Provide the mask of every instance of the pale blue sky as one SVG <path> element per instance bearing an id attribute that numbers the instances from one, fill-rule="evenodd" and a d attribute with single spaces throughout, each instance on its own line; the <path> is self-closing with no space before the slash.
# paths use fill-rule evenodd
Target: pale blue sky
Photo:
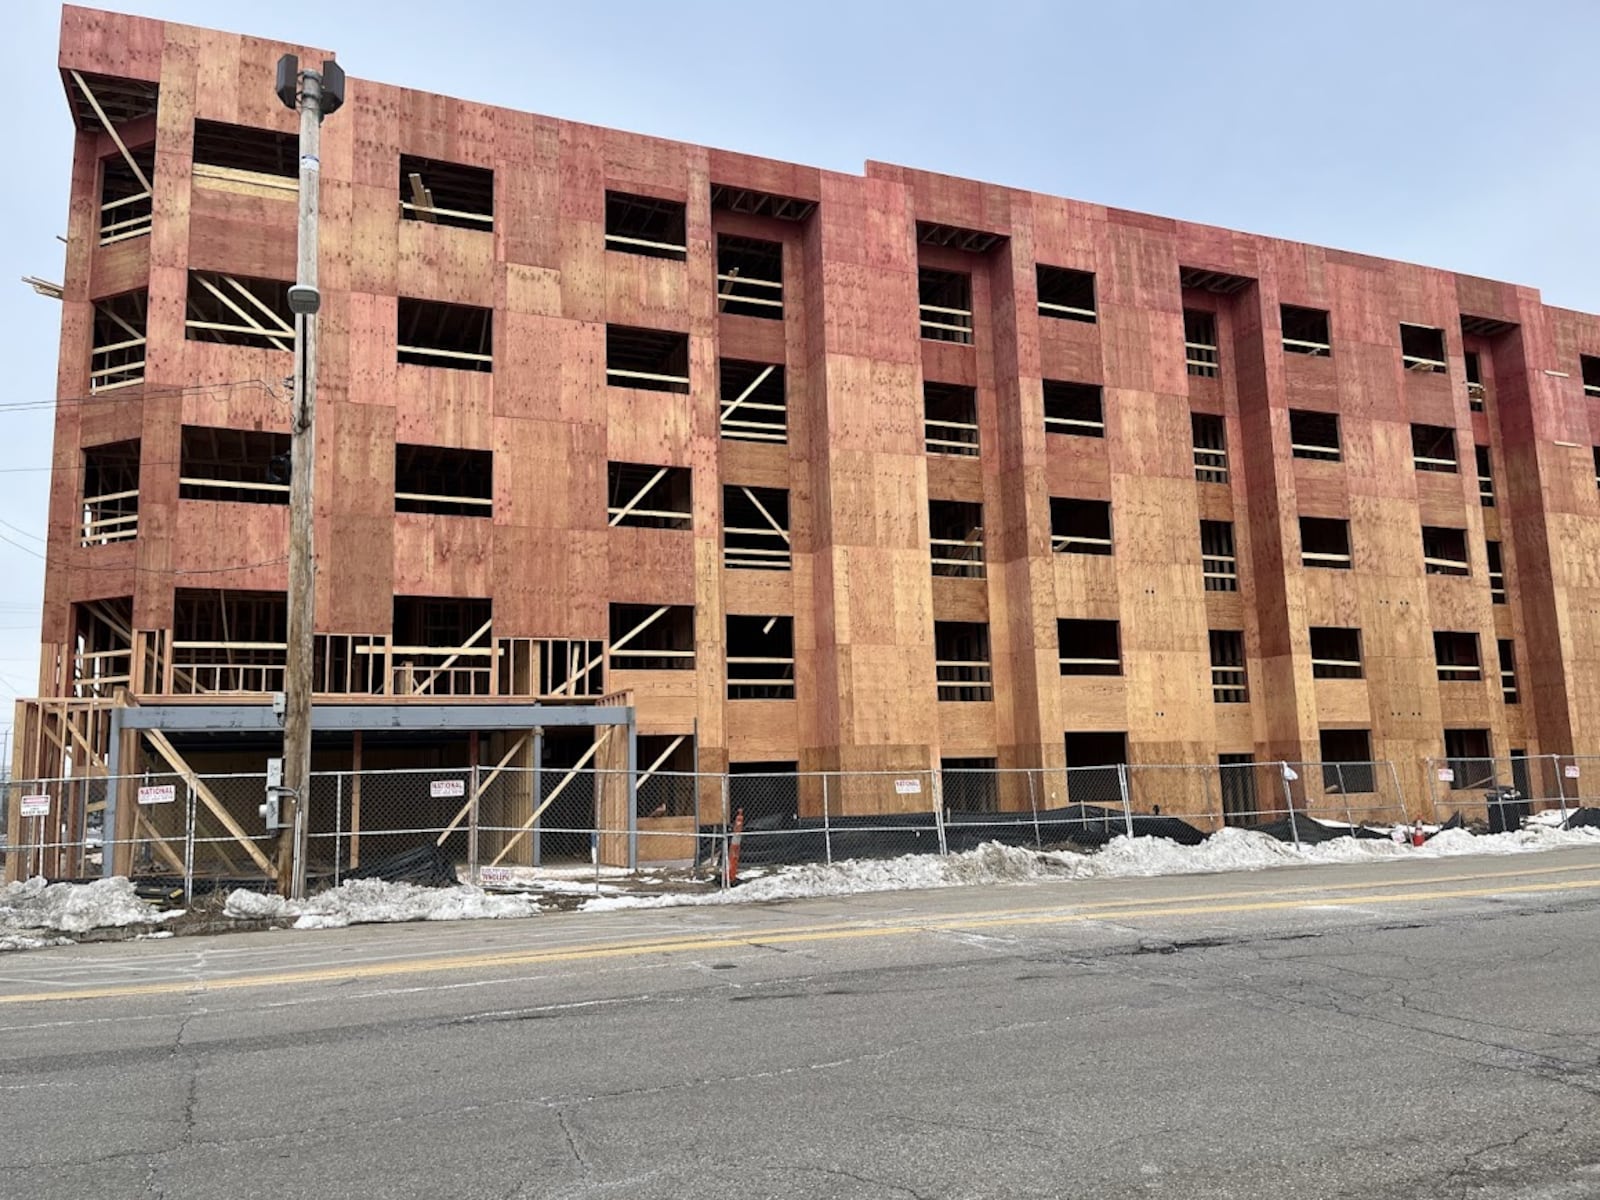
<path id="1" fill-rule="evenodd" d="M 349 74 L 625 129 L 855 172 L 868 157 L 1125 207 L 1419 262 L 1535 286 L 1554 304 L 1600 312 L 1600 139 L 1593 60 L 1600 38 L 1600 3 L 1527 0 L 1519 3 L 1340 0 L 1323 4 L 1173 0 L 1139 2 L 837 3 L 768 4 L 615 0 L 602 4 L 415 0 L 355 0 L 317 5 L 236 4 L 220 0 L 141 0 L 129 12 L 334 48 Z M 11 119 L 5 122 L 12 183 L 0 193 L 0 303 L 11 384 L 0 405 L 0 731 L 10 725 L 12 696 L 34 691 L 51 412 L 9 408 L 53 397 L 58 307 L 15 282 L 24 273 L 60 278 L 72 130 L 55 65 L 59 7 L 36 0 L 13 0 L 8 15 Z"/>

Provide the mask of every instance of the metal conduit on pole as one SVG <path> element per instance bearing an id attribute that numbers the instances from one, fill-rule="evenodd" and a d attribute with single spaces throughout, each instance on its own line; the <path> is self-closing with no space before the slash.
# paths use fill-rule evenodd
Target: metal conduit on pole
<path id="1" fill-rule="evenodd" d="M 286 658 L 284 684 L 284 810 L 279 811 L 280 834 L 276 866 L 279 893 L 294 898 L 304 897 L 310 787 L 310 764 L 314 642 L 313 484 L 317 317 L 321 299 L 318 287 L 318 237 L 321 121 L 344 103 L 344 73 L 336 61 L 324 60 L 321 71 L 301 70 L 296 55 L 284 55 L 277 64 L 276 93 L 284 105 L 300 114 L 297 277 L 287 296 L 295 319 L 295 366 L 291 439 L 290 536 Z"/>

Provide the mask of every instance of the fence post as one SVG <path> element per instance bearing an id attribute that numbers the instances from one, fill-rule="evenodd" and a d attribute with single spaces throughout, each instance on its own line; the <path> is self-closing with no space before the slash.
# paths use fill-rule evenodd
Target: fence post
<path id="1" fill-rule="evenodd" d="M 1336 764 L 1336 776 L 1346 812 L 1347 821 L 1352 837 L 1355 826 L 1348 787 L 1343 776 L 1342 768 L 1343 764 Z M 1369 773 L 1375 774 L 1372 770 L 1372 765 L 1368 764 Z"/>
<path id="2" fill-rule="evenodd" d="M 335 773 L 336 799 L 334 845 L 334 886 L 338 887 L 341 882 L 341 869 L 343 850 L 342 844 L 343 830 L 342 822 L 343 812 L 343 773 Z"/>
<path id="3" fill-rule="evenodd" d="M 479 791 L 480 767 L 475 755 L 471 764 L 469 783 L 470 793 L 468 817 L 468 861 L 470 882 L 476 887 L 479 883 Z"/>
<path id="4" fill-rule="evenodd" d="M 1035 773 L 1030 769 L 1025 772 L 1027 781 L 1033 825 L 1035 833 L 1036 849 L 1042 849 L 1042 842 L 1041 829 L 1039 821 Z"/>
<path id="5" fill-rule="evenodd" d="M 1565 793 L 1565 766 L 1560 760 L 1560 756 L 1556 756 L 1553 765 L 1556 771 L 1560 809 L 1563 825 L 1565 825 L 1568 815 Z"/>
<path id="6" fill-rule="evenodd" d="M 195 795 L 192 785 L 186 785 L 185 853 L 184 862 L 184 894 L 186 907 L 193 904 L 193 888 L 195 841 Z"/>
<path id="7" fill-rule="evenodd" d="M 1130 838 L 1134 837 L 1134 827 L 1132 819 L 1127 772 L 1127 765 L 1119 763 L 1117 767 L 1118 782 L 1124 816 L 1126 836 Z"/>
<path id="8" fill-rule="evenodd" d="M 1286 761 L 1280 761 L 1280 774 L 1284 795 L 1288 819 L 1295 848 L 1300 848 L 1300 841 L 1298 833 L 1298 827 L 1293 804 L 1292 790 L 1290 786 L 1290 767 Z"/>
<path id="9" fill-rule="evenodd" d="M 721 886 L 724 891 L 728 890 L 730 883 L 729 874 L 730 866 L 731 839 L 733 815 L 729 806 L 730 800 L 729 778 L 725 770 L 720 779 L 721 803 L 723 819 L 721 827 L 723 842 L 721 857 Z"/>
<path id="10" fill-rule="evenodd" d="M 831 846 L 831 822 L 830 817 L 828 773 L 824 771 L 821 776 L 822 782 L 823 817 L 824 824 L 823 828 L 825 843 L 825 853 L 826 861 L 830 866 L 833 862 Z"/>
<path id="11" fill-rule="evenodd" d="M 940 772 L 934 771 L 930 773 L 930 790 L 934 800 L 934 811 L 940 856 L 948 855 L 948 848 L 944 820 L 942 790 L 942 778 Z M 998 780 L 995 786 L 998 790 Z"/>
<path id="12" fill-rule="evenodd" d="M 1431 815 L 1433 824 L 1441 824 L 1436 786 L 1437 778 L 1436 759 L 1430 756 L 1424 760 L 1425 770 L 1426 797 L 1428 804 L 1428 811 Z"/>

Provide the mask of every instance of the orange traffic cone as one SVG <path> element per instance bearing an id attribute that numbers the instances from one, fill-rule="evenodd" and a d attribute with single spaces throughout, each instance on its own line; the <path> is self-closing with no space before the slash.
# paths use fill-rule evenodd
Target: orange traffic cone
<path id="1" fill-rule="evenodd" d="M 728 883 L 731 887 L 737 880 L 744 816 L 742 808 L 737 810 L 732 829 L 728 852 Z"/>

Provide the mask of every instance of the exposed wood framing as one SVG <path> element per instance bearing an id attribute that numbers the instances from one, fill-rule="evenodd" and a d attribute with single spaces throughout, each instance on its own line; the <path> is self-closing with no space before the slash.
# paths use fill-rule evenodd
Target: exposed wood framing
<path id="1" fill-rule="evenodd" d="M 151 729 L 143 731 L 146 739 L 168 765 L 194 790 L 195 794 L 223 827 L 244 849 L 261 870 L 270 878 L 276 878 L 276 866 L 238 824 L 205 782 L 200 779 L 173 747 L 163 732 Z"/>
<path id="2" fill-rule="evenodd" d="M 530 830 L 545 811 L 609 740 L 617 726 L 607 726 L 602 734 L 584 753 L 573 767 L 569 769 L 550 794 L 538 805 L 516 833 L 511 837 L 489 865 L 498 865 Z"/>

